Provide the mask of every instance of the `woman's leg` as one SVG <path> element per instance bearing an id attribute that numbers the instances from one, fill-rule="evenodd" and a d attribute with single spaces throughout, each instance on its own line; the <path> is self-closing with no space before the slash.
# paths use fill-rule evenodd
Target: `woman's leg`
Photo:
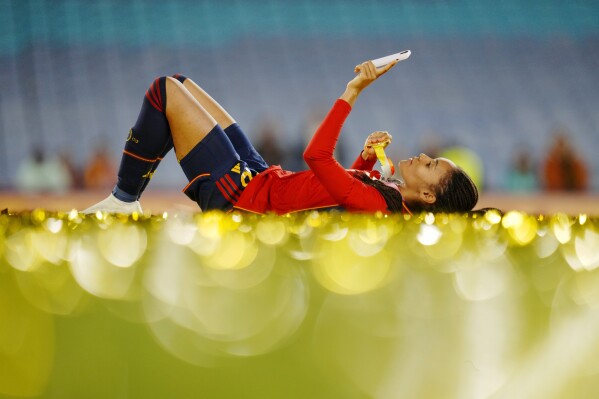
<path id="1" fill-rule="evenodd" d="M 168 77 L 166 81 L 166 93 L 168 100 L 168 104 L 166 108 L 166 117 L 170 126 L 171 134 L 176 154 L 179 161 L 185 157 L 217 124 L 216 120 L 196 99 L 184 85 L 174 78 Z"/>
<path id="2" fill-rule="evenodd" d="M 224 130 L 236 122 L 230 114 L 215 100 L 205 91 L 200 87 L 191 79 L 185 76 L 177 74 L 177 75 L 172 76 L 180 81 L 183 85 L 205 110 L 205 111 L 209 113 Z"/>
<path id="3" fill-rule="evenodd" d="M 185 76 L 178 74 L 170 76 L 185 84 L 184 86 L 200 104 L 217 122 L 221 126 L 227 127 L 235 122 L 223 108 L 198 86 Z M 151 170 L 145 175 L 147 176 L 140 191 L 140 197 L 143 192 L 150 181 L 160 162 L 173 147 L 173 143 L 170 130 L 168 130 L 169 140 L 166 144 L 161 154 L 153 165 Z M 166 96 L 166 90 L 165 88 L 164 96 Z"/>
<path id="4" fill-rule="evenodd" d="M 205 111 L 209 113 L 224 130 L 225 133 L 233 145 L 240 158 L 247 162 L 248 166 L 258 172 L 260 172 L 267 168 L 268 166 L 262 157 L 255 149 L 243 131 L 230 114 L 215 100 L 204 90 L 191 79 L 181 75 L 175 75 L 173 76 L 182 82 L 184 86 L 198 102 Z"/>
<path id="5" fill-rule="evenodd" d="M 147 91 L 136 123 L 130 131 L 126 141 L 118 173 L 118 180 L 111 196 L 105 200 L 85 210 L 84 213 L 92 213 L 98 210 L 104 211 L 129 213 L 141 210 L 137 201 L 148 183 L 162 158 L 174 147 L 179 161 L 189 153 L 216 125 L 216 121 L 198 102 L 178 80 L 168 77 L 162 77 L 155 80 Z M 121 209 L 121 204 L 136 203 L 136 206 Z"/>
<path id="6" fill-rule="evenodd" d="M 134 125 L 130 130 L 124 148 L 118 173 L 118 181 L 112 193 L 122 201 L 131 202 L 138 199 L 152 177 L 155 170 L 162 159 L 173 147 L 170 129 L 164 111 L 167 104 L 166 97 L 166 77 L 160 77 L 155 80 L 146 91 L 138 117 Z"/>
<path id="7" fill-rule="evenodd" d="M 125 146 L 118 175 L 118 182 L 113 193 L 118 198 L 124 201 L 130 201 L 137 200 L 147 185 L 161 160 L 174 145 L 178 160 L 185 156 L 216 124 L 215 120 L 207 114 L 188 91 L 175 79 L 168 77 L 161 77 L 156 80 L 147 91 L 136 123 L 131 130 Z"/>

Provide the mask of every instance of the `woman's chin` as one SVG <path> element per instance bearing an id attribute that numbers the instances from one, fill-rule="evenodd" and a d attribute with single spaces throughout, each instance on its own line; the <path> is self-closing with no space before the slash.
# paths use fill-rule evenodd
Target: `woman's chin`
<path id="1" fill-rule="evenodd" d="M 402 160 L 397 163 L 397 167 L 395 169 L 395 176 L 400 177 L 402 170 L 405 166 L 409 165 L 410 160 L 409 159 L 407 160 Z"/>

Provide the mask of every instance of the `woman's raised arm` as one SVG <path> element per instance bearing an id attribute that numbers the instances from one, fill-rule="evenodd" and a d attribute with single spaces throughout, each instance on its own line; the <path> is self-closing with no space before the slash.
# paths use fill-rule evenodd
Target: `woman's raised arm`
<path id="1" fill-rule="evenodd" d="M 367 61 L 355 67 L 356 76 L 348 83 L 344 92 L 339 98 L 349 103 L 352 108 L 357 98 L 362 91 L 364 89 L 379 77 L 389 71 L 392 67 L 396 65 L 398 61 L 394 61 L 386 65 L 385 67 L 377 69 L 371 61 Z"/>

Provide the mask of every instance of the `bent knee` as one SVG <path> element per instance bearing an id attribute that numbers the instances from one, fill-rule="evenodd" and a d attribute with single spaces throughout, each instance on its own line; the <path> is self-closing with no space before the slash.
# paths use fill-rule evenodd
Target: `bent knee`
<path id="1" fill-rule="evenodd" d="M 176 73 L 176 74 L 170 76 L 173 78 L 177 79 L 179 82 L 184 83 L 184 81 L 188 78 L 184 75 L 180 74 Z"/>
<path id="2" fill-rule="evenodd" d="M 166 95 L 169 99 L 173 99 L 182 95 L 186 96 L 190 95 L 188 91 L 178 79 L 168 76 L 164 77 L 165 85 L 165 89 Z M 163 78 L 158 78 L 161 79 Z"/>
<path id="3" fill-rule="evenodd" d="M 173 77 L 169 76 L 163 76 L 157 79 L 163 79 L 165 80 L 167 89 L 170 87 L 177 87 L 182 86 L 182 83 L 180 81 Z"/>

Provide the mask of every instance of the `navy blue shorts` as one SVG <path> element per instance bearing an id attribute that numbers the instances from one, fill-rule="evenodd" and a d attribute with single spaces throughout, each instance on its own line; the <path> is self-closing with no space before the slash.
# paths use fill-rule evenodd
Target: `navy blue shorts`
<path id="1" fill-rule="evenodd" d="M 255 175 L 267 169 L 268 165 L 255 149 L 236 123 L 223 130 L 218 124 L 179 162 L 189 182 L 183 191 L 190 199 L 198 203 L 202 211 L 215 210 L 229 211 L 237 201 L 243 190 Z"/>

